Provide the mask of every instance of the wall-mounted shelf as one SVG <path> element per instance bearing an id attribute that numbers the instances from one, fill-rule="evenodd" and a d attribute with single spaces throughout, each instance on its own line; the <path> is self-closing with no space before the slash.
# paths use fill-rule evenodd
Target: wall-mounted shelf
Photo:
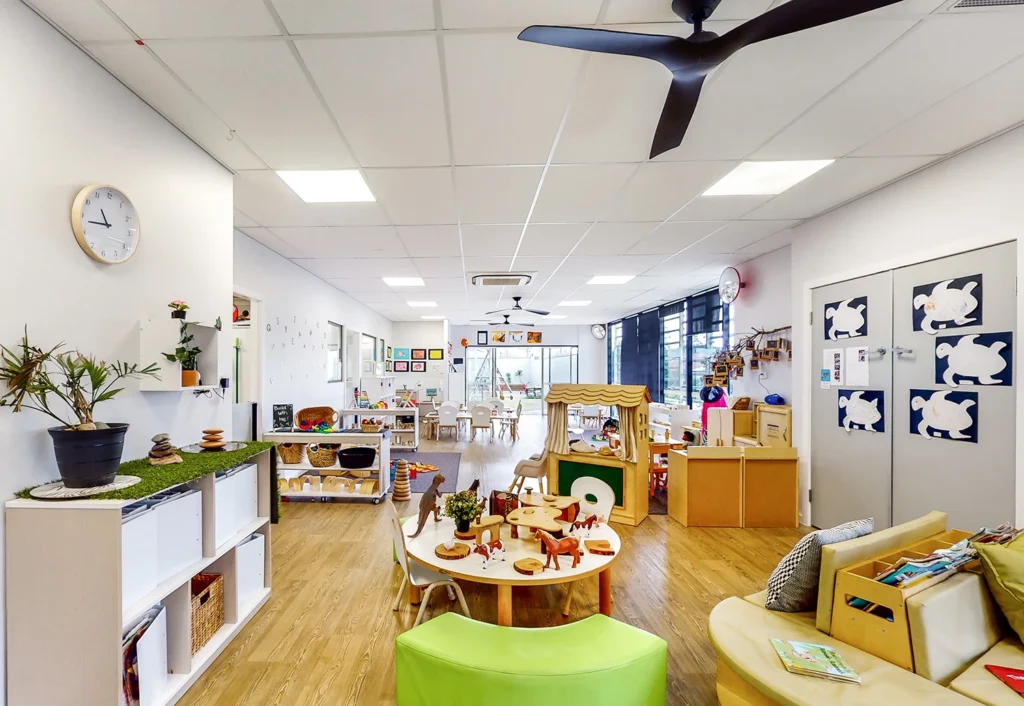
<path id="1" fill-rule="evenodd" d="M 172 353 L 177 347 L 180 340 L 181 319 L 145 319 L 140 326 L 140 360 L 143 366 L 152 363 L 157 364 L 159 379 L 144 376 L 140 381 L 140 390 L 144 392 L 177 392 L 201 389 L 215 389 L 223 376 L 219 368 L 219 331 L 214 326 L 201 323 L 188 323 L 188 330 L 195 337 L 190 345 L 197 346 L 202 351 L 198 357 L 198 368 L 203 385 L 198 387 L 182 387 L 181 382 L 181 364 L 167 360 L 164 353 Z"/>

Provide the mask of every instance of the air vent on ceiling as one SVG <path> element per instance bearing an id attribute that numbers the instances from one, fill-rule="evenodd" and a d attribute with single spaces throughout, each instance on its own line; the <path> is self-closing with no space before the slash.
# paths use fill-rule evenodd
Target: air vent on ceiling
<path id="1" fill-rule="evenodd" d="M 472 276 L 471 281 L 473 285 L 478 286 L 516 287 L 528 285 L 532 280 L 532 275 L 523 273 L 480 273 Z"/>
<path id="2" fill-rule="evenodd" d="M 1024 6 L 1024 0 L 959 0 L 959 2 L 955 2 L 949 7 L 949 11 L 965 9 L 990 8 L 995 8 L 1017 6 Z"/>

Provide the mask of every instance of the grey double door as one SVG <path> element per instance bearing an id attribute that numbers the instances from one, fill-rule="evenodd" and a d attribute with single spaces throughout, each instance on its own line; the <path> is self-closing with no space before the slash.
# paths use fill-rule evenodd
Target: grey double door
<path id="1" fill-rule="evenodd" d="M 972 529 L 1015 519 L 1015 397 L 1016 243 L 1006 243 L 814 289 L 811 333 L 813 337 L 812 444 L 812 523 L 819 528 L 872 516 L 878 529 L 909 520 L 936 509 L 950 513 L 950 526 Z"/>

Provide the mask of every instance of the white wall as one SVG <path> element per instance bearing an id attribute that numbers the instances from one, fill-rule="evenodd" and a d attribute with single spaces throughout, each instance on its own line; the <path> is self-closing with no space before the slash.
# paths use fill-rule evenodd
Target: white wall
<path id="1" fill-rule="evenodd" d="M 795 443 L 800 448 L 804 521 L 811 520 L 805 492 L 810 482 L 810 388 L 817 380 L 815 368 L 810 363 L 811 344 L 807 322 L 811 307 L 810 288 L 1006 241 L 1016 240 L 1024 219 L 1024 199 L 1020 198 L 1024 181 L 1024 128 L 1019 128 L 797 228 L 792 246 L 792 313 L 796 358 L 793 364 Z M 1024 523 L 1024 468 L 1018 443 L 1016 470 L 1017 503 L 1016 524 Z M 1016 418 L 1018 439 L 1024 430 L 1024 386 L 1018 385 Z M 1017 332 L 1024 331 L 1024 309 L 1017 303 Z M 1018 272 L 1024 252 L 1017 248 Z"/>
<path id="2" fill-rule="evenodd" d="M 529 330 L 542 332 L 542 346 L 578 346 L 579 360 L 579 369 L 578 374 L 580 383 L 607 383 L 607 344 L 605 340 L 598 340 L 593 337 L 590 325 L 552 325 L 528 327 Z M 465 351 L 460 341 L 465 338 L 471 347 L 476 344 L 477 332 L 486 329 L 489 333 L 493 327 L 475 325 L 452 326 L 449 337 L 453 347 L 453 357 L 465 358 Z M 449 377 L 450 395 L 453 400 L 465 401 L 465 366 L 461 365 Z"/>
<path id="3" fill-rule="evenodd" d="M 733 335 L 732 342 L 740 340 L 755 329 L 770 330 L 792 325 L 791 258 L 791 247 L 785 247 L 737 266 L 746 285 L 730 308 Z M 763 363 L 759 374 L 747 368 L 744 376 L 733 381 L 733 394 L 737 396 L 748 396 L 761 401 L 768 392 L 780 394 L 790 403 L 792 395 L 792 361 Z M 791 336 L 791 331 L 784 331 L 779 336 Z"/>
<path id="4" fill-rule="evenodd" d="M 392 323 L 357 301 L 243 234 L 234 231 L 234 289 L 260 301 L 260 326 L 262 429 L 270 428 L 273 404 L 292 404 L 295 411 L 308 406 L 329 405 L 337 408 L 351 406 L 349 396 L 353 391 L 342 383 L 327 383 L 326 335 L 328 321 L 388 341 L 392 341 Z"/>
<path id="5" fill-rule="evenodd" d="M 426 399 L 422 391 L 427 388 L 436 388 L 440 390 L 439 402 L 447 398 L 447 391 L 449 374 L 447 357 L 448 331 L 449 326 L 447 321 L 420 321 L 418 322 L 393 322 L 392 327 L 392 336 L 386 343 L 393 348 L 409 348 L 440 349 L 444 351 L 446 357 L 444 361 L 426 361 L 427 369 L 426 373 L 398 372 L 391 373 L 396 377 L 397 388 L 419 389 L 421 393 L 419 399 Z"/>
<path id="6" fill-rule="evenodd" d="M 5 168 L 0 172 L 0 249 L 5 257 L 0 286 L 0 344 L 16 346 L 26 323 L 32 342 L 49 346 L 61 341 L 100 358 L 140 362 L 140 320 L 150 316 L 169 317 L 166 303 L 178 298 L 190 302 L 192 318 L 212 322 L 217 315 L 230 323 L 232 252 L 231 248 L 232 176 L 18 0 L 0 0 L 0 62 L 3 90 L 0 112 L 0 150 Z M 232 428 L 229 403 L 180 393 L 139 393 L 137 382 L 128 381 L 125 393 L 98 408 L 98 420 L 132 424 L 126 439 L 125 460 L 146 455 L 152 435 L 167 431 L 179 445 L 198 440 L 204 427 Z M 137 254 L 125 264 L 106 266 L 93 261 L 77 246 L 70 224 L 70 208 L 76 192 L 90 183 L 108 183 L 122 189 L 138 208 L 142 234 Z M 29 410 L 16 415 L 0 409 L 0 455 L 3 459 L 0 499 L 7 500 L 16 490 L 58 478 L 46 417 Z M 221 336 L 222 368 L 227 364 L 229 341 Z M 0 522 L 0 559 L 2 563 L 4 525 Z M 0 681 L 5 663 L 4 648 L 0 652 Z"/>

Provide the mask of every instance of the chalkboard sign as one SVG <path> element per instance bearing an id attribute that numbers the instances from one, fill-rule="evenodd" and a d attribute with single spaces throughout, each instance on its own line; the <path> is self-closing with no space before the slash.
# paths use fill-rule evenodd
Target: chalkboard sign
<path id="1" fill-rule="evenodd" d="M 294 417 L 293 412 L 293 405 L 289 404 L 275 404 L 273 407 L 273 426 L 275 429 L 282 428 L 291 428 L 292 426 Z"/>

